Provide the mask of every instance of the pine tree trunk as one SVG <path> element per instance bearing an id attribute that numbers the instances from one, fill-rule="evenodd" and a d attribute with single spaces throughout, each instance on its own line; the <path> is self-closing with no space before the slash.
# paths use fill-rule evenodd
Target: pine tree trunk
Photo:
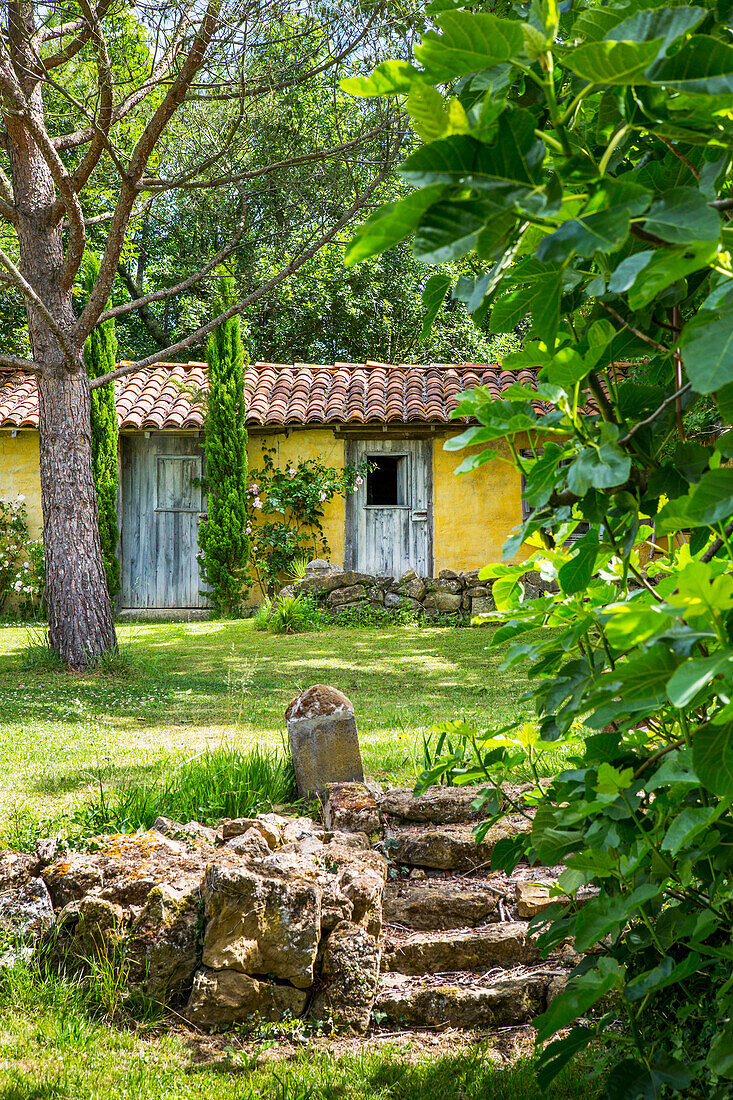
<path id="1" fill-rule="evenodd" d="M 85 668 L 96 656 L 117 648 L 112 610 L 103 566 L 99 535 L 96 494 L 91 467 L 90 406 L 89 379 L 82 364 L 75 375 L 63 370 L 38 375 L 40 418 L 40 462 L 46 570 L 46 595 L 49 617 L 49 638 L 51 646 L 74 669 Z"/>
<path id="2" fill-rule="evenodd" d="M 40 469 L 44 532 L 45 568 L 50 644 L 72 669 L 82 669 L 101 654 L 116 648 L 112 608 L 106 585 L 97 520 L 97 505 L 91 465 L 90 386 L 80 347 L 76 367 L 66 361 L 58 341 L 34 307 L 27 303 L 29 339 L 35 364 L 39 398 Z M 56 192 L 51 172 L 24 118 L 5 110 L 8 155 L 16 208 L 20 269 L 68 339 L 75 322 L 71 292 L 63 277 L 65 263 L 62 218 L 55 208 Z M 33 5 L 12 5 L 9 29 L 12 60 L 30 108 L 40 129 L 44 126 L 41 76 L 31 44 L 34 40 Z"/>

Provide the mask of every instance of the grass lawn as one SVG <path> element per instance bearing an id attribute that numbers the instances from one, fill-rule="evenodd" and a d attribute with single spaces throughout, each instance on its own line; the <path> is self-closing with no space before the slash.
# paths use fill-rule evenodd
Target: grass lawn
<path id="1" fill-rule="evenodd" d="M 526 682 L 515 673 L 500 672 L 501 655 L 488 649 L 487 629 L 417 628 L 336 628 L 317 633 L 281 636 L 253 631 L 251 620 L 192 623 L 133 623 L 119 626 L 120 646 L 132 665 L 127 675 L 71 675 L 28 666 L 27 647 L 41 639 L 39 627 L 0 626 L 0 841 L 12 845 L 32 821 L 52 820 L 65 808 L 79 801 L 97 782 L 116 783 L 154 777 L 162 763 L 194 755 L 209 746 L 279 746 L 284 733 L 284 711 L 289 701 L 308 685 L 325 681 L 344 691 L 354 702 L 366 771 L 380 778 L 411 782 L 422 768 L 422 739 L 437 722 L 461 716 L 485 726 L 515 717 Z"/>
<path id="2" fill-rule="evenodd" d="M 507 1063 L 502 1060 L 515 1046 L 512 1033 L 472 1042 L 468 1036 L 429 1034 L 413 1037 L 405 1033 L 363 1041 L 338 1039 L 331 1041 L 302 1039 L 273 1047 L 274 1039 L 243 1040 L 236 1032 L 216 1038 L 194 1035 L 172 1021 L 165 1027 L 124 1028 L 107 1023 L 92 994 L 65 980 L 51 978 L 40 984 L 30 969 L 20 966 L 11 975 L 0 973 L 0 1100 L 537 1100 L 539 1092 L 531 1060 L 526 1056 Z M 562 1072 L 548 1093 L 548 1100 L 595 1100 L 599 1090 L 571 1065 Z M 520 1050 L 528 1046 L 519 1039 Z"/>
<path id="3" fill-rule="evenodd" d="M 487 650 L 490 634 L 483 629 L 397 627 L 381 629 L 336 628 L 313 634 L 280 637 L 253 631 L 251 621 L 125 624 L 119 630 L 125 673 L 76 675 L 45 669 L 42 661 L 28 661 L 28 647 L 41 641 L 39 629 L 13 625 L 0 626 L 0 846 L 21 846 L 90 796 L 100 779 L 108 785 L 155 781 L 156 776 L 210 747 L 279 747 L 284 733 L 284 710 L 289 701 L 310 683 L 328 682 L 343 690 L 354 702 L 366 770 L 381 778 L 410 783 L 422 768 L 422 739 L 439 721 L 460 716 L 482 725 L 502 724 L 530 707 L 517 701 L 527 685 L 519 674 L 500 671 L 501 653 Z M 503 1067 L 486 1042 L 453 1044 L 428 1035 L 420 1052 L 411 1051 L 409 1037 L 371 1041 L 368 1051 L 343 1043 L 319 1053 L 306 1041 L 284 1061 L 280 1047 L 271 1062 L 257 1063 L 269 1042 L 242 1045 L 236 1035 L 203 1046 L 172 1017 L 159 1024 L 109 1022 L 109 987 L 38 975 L 31 964 L 0 971 L 0 1100 L 408 1100 L 531 1100 L 539 1094 L 532 1066 L 526 1057 Z M 571 1066 L 549 1094 L 559 1100 L 591 1099 L 594 1093 Z"/>

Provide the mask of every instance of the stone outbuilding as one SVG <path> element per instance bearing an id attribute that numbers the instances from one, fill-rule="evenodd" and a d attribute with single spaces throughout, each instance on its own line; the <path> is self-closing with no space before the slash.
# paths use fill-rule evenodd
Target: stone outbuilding
<path id="1" fill-rule="evenodd" d="M 398 578 L 411 568 L 419 578 L 438 577 L 443 570 L 466 574 L 501 558 L 502 543 L 522 519 L 521 480 L 498 446 L 499 457 L 462 476 L 453 475 L 462 456 L 444 450 L 445 441 L 466 428 L 466 421 L 450 418 L 462 391 L 481 384 L 497 399 L 516 382 L 536 387 L 536 371 L 507 371 L 492 365 L 391 365 L 369 362 L 362 364 L 309 365 L 257 363 L 247 367 L 245 378 L 250 468 L 260 466 L 264 448 L 273 448 L 276 467 L 316 457 L 335 469 L 367 460 L 370 470 L 356 493 L 329 503 L 322 527 L 332 549 L 331 560 L 349 572 Z M 199 481 L 205 473 L 203 445 L 204 410 L 197 396 L 207 389 L 205 363 L 161 364 L 126 376 L 115 383 L 120 432 L 120 547 L 122 590 L 117 608 L 130 611 L 193 610 L 205 606 L 197 558 L 198 527 L 207 506 Z M 33 376 L 0 369 L 0 499 L 25 495 L 33 538 L 41 533 L 38 454 L 38 408 Z"/>

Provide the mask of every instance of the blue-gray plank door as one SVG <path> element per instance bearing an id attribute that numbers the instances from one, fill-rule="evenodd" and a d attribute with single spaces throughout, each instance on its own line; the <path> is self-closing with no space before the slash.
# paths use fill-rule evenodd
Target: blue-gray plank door
<path id="1" fill-rule="evenodd" d="M 198 530 L 203 504 L 200 482 L 203 472 L 203 456 L 197 437 L 190 434 L 160 433 L 147 437 L 142 432 L 123 436 L 121 440 L 122 466 L 121 508 L 121 590 L 119 603 L 122 608 L 136 609 L 197 608 L 206 606 L 206 600 L 200 591 L 203 586 L 198 565 Z"/>

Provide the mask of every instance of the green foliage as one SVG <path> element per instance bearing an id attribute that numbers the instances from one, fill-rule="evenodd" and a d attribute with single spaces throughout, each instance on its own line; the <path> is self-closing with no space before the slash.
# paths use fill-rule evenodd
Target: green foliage
<path id="1" fill-rule="evenodd" d="M 110 789 L 100 775 L 96 795 L 70 817 L 70 830 L 75 836 L 150 828 L 158 816 L 166 816 L 185 823 L 191 820 L 215 823 L 225 817 L 244 817 L 268 810 L 274 805 L 292 803 L 298 796 L 290 757 L 256 747 L 247 751 L 223 745 L 215 749 L 209 749 L 173 768 L 165 767 L 156 780 L 130 783 Z"/>
<path id="2" fill-rule="evenodd" d="M 14 612 L 26 616 L 34 616 L 41 604 L 45 580 L 43 547 L 41 541 L 30 540 L 25 498 L 21 495 L 12 500 L 0 500 L 0 613 L 8 609 L 12 602 Z"/>
<path id="3" fill-rule="evenodd" d="M 496 846 L 494 866 L 510 870 L 521 857 L 566 865 L 558 889 L 573 898 L 582 885 L 598 888 L 587 904 L 553 907 L 538 922 L 546 950 L 569 937 L 587 957 L 536 1024 L 541 1045 L 582 1015 L 584 1024 L 543 1049 L 539 1067 L 542 1087 L 591 1041 L 606 1049 L 606 1097 L 635 1100 L 672 1094 L 721 1098 L 730 1092 L 733 787 L 733 473 L 727 440 L 705 447 L 684 438 L 688 413 L 712 435 L 733 413 L 733 271 L 729 253 L 733 135 L 727 104 L 733 81 L 727 5 L 652 6 L 645 0 L 567 3 L 535 0 L 505 19 L 443 3 L 415 55 L 423 68 L 401 67 L 388 92 L 403 95 L 423 141 L 403 164 L 400 174 L 417 188 L 403 214 L 379 211 L 355 239 L 362 254 L 381 251 L 380 217 L 391 217 L 390 236 L 414 236 L 414 250 L 436 264 L 460 254 L 474 265 L 472 289 L 453 287 L 477 318 L 494 332 L 526 331 L 524 350 L 503 357 L 503 366 L 537 371 L 537 386 L 514 385 L 499 402 L 480 389 L 464 394 L 454 415 L 475 421 L 448 449 L 473 448 L 462 470 L 493 458 L 501 440 L 522 475 L 531 515 L 504 547 L 507 559 L 529 541 L 530 561 L 486 567 L 497 609 L 493 645 L 509 645 L 504 667 L 526 670 L 537 721 L 528 730 L 520 720 L 482 734 L 464 730 L 470 754 L 452 753 L 425 773 L 425 784 L 448 772 L 455 782 L 484 782 L 485 829 L 503 812 L 498 785 L 521 761 L 568 739 L 583 716 L 582 747 L 548 789 L 536 782 L 532 834 Z M 524 603 L 521 576 L 531 566 L 557 582 L 558 593 Z"/>
<path id="4" fill-rule="evenodd" d="M 250 471 L 251 480 L 246 491 L 247 521 L 245 531 L 253 536 L 252 563 L 263 593 L 274 594 L 280 578 L 292 576 L 298 562 L 330 555 L 330 548 L 323 531 L 322 522 L 326 505 L 336 497 L 345 497 L 347 493 L 358 491 L 366 466 L 347 466 L 340 470 L 327 466 L 319 459 L 304 459 L 281 470 L 274 463 L 275 448 L 263 448 L 263 465 Z"/>
<path id="5" fill-rule="evenodd" d="M 117 498 L 119 485 L 118 468 L 118 427 L 114 383 L 110 383 L 91 391 L 91 446 L 92 468 L 97 497 L 99 533 L 108 591 L 112 600 L 120 591 L 120 564 L 116 554 L 119 537 L 117 514 Z M 84 351 L 85 365 L 90 378 L 95 378 L 114 370 L 117 365 L 117 341 L 115 331 L 115 322 L 112 318 L 95 327 L 85 342 Z M 100 260 L 95 254 L 87 254 L 83 278 L 84 295 L 88 297 L 94 286 L 99 272 Z"/>
<path id="6" fill-rule="evenodd" d="M 209 588 L 212 605 L 226 615 L 238 614 L 251 586 L 251 580 L 247 567 L 249 555 L 249 526 L 246 513 L 247 453 L 247 432 L 245 427 L 244 356 L 239 315 L 222 323 L 210 336 L 207 345 L 209 389 L 205 427 L 206 483 L 208 494 L 208 511 L 199 531 L 201 573 Z M 231 277 L 220 275 L 218 282 L 217 312 L 223 312 L 237 300 Z"/>

